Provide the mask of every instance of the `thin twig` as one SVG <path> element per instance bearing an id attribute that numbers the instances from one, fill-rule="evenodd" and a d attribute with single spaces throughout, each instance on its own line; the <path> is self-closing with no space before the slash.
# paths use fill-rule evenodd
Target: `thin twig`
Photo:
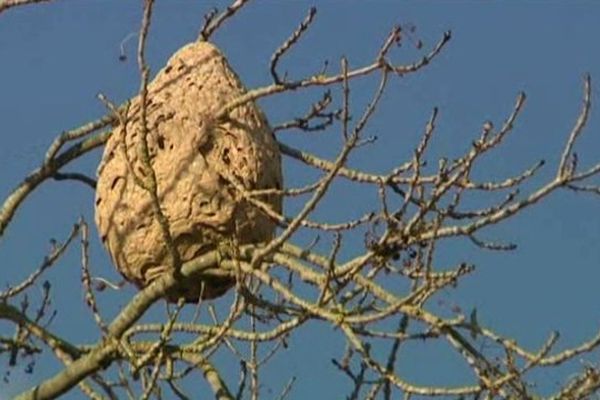
<path id="1" fill-rule="evenodd" d="M 206 22 L 199 35 L 199 40 L 207 41 L 220 27 L 225 21 L 233 16 L 245 5 L 250 1 L 248 0 L 235 0 L 231 5 L 226 8 L 226 10 L 216 17 L 214 12 L 209 13 L 208 17 L 206 18 Z"/>

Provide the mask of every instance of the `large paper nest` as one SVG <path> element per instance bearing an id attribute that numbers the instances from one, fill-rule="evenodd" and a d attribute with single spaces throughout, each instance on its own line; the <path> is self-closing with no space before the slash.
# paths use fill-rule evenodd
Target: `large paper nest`
<path id="1" fill-rule="evenodd" d="M 185 46 L 172 56 L 168 63 L 148 86 L 147 107 L 147 140 L 151 166 L 155 172 L 158 197 L 162 211 L 168 221 L 171 236 L 183 263 L 218 247 L 222 243 L 248 244 L 267 241 L 274 235 L 275 224 L 257 209 L 244 201 L 239 190 L 278 189 L 282 187 L 281 161 L 278 146 L 263 114 L 253 101 L 237 107 L 225 118 L 216 120 L 215 115 L 224 105 L 245 93 L 245 89 L 218 49 L 206 42 L 197 42 Z M 139 97 L 133 99 L 121 121 L 108 140 L 98 172 L 96 199 L 96 221 L 101 239 L 118 269 L 125 278 L 142 288 L 171 269 L 173 265 L 157 217 L 153 211 L 150 193 L 138 184 L 148 179 L 148 171 L 141 159 L 140 145 L 142 134 Z M 182 296 L 189 302 L 218 297 L 235 283 L 232 278 L 215 277 L 208 279 L 185 282 L 177 292 L 167 295 L 172 301 Z M 271 194 L 256 197 L 276 211 L 281 212 L 281 196 Z"/>

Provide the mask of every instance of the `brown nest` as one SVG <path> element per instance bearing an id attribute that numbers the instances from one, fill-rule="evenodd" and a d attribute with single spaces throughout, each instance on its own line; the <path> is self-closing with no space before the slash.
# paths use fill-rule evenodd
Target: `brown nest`
<path id="1" fill-rule="evenodd" d="M 274 235 L 275 223 L 242 199 L 239 187 L 247 191 L 282 187 L 281 159 L 277 143 L 264 116 L 255 103 L 249 102 L 234 109 L 225 118 L 215 119 L 215 115 L 224 105 L 247 92 L 221 52 L 213 45 L 206 42 L 194 42 L 177 51 L 148 86 L 147 106 L 147 139 L 150 164 L 155 173 L 160 207 L 168 222 L 171 237 L 183 263 L 216 248 L 221 241 L 244 244 L 268 241 Z M 132 101 L 108 140 L 98 172 L 96 199 L 96 221 L 101 239 L 118 269 L 125 278 L 142 288 L 163 274 L 172 272 L 172 263 L 159 222 L 153 210 L 150 193 L 138 184 L 148 180 L 149 172 L 142 161 L 140 147 L 143 130 L 140 115 L 140 100 L 137 96 Z M 223 294 L 235 283 L 234 279 L 221 277 L 184 283 L 176 293 L 169 294 L 170 301 L 182 296 L 189 302 L 218 297 Z M 256 197 L 277 212 L 281 212 L 281 195 L 265 195 Z"/>

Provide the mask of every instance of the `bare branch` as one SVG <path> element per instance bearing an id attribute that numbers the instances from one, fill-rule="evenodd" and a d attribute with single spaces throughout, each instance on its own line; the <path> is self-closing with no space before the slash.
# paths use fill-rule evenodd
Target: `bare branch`
<path id="1" fill-rule="evenodd" d="M 44 271 L 53 266 L 56 262 L 64 253 L 72 241 L 78 234 L 81 226 L 80 224 L 75 224 L 72 229 L 70 234 L 62 244 L 53 244 L 50 254 L 44 258 L 42 264 L 23 281 L 17 285 L 12 287 L 7 290 L 0 293 L 0 302 L 4 301 L 21 293 L 29 287 L 34 284 L 37 279 L 41 276 Z"/>
<path id="2" fill-rule="evenodd" d="M 578 137 L 581 133 L 587 122 L 591 105 L 591 78 L 588 73 L 584 78 L 584 92 L 582 109 L 578 118 L 568 138 L 564 148 L 558 168 L 557 176 L 567 177 L 567 175 L 571 175 L 576 171 L 567 171 L 567 164 L 568 160 L 572 155 L 572 149 Z"/>
<path id="3" fill-rule="evenodd" d="M 207 41 L 214 33 L 225 21 L 233 16 L 243 7 L 250 1 L 248 0 L 235 0 L 231 5 L 226 8 L 220 15 L 216 16 L 216 12 L 212 12 L 207 15 L 206 19 L 205 24 L 200 33 L 199 40 Z"/>
<path id="4" fill-rule="evenodd" d="M 3 0 L 1 1 L 0 2 L 0 13 L 4 12 L 5 11 L 10 8 L 26 5 L 31 4 L 35 4 L 39 3 L 48 2 L 52 0 Z"/>
<path id="5" fill-rule="evenodd" d="M 273 54 L 271 58 L 270 70 L 273 80 L 275 84 L 282 84 L 284 83 L 279 76 L 276 71 L 278 63 L 282 56 L 292 48 L 298 41 L 302 35 L 308 28 L 313 21 L 317 11 L 316 7 L 311 7 L 307 15 L 298 27 L 292 34 Z"/>

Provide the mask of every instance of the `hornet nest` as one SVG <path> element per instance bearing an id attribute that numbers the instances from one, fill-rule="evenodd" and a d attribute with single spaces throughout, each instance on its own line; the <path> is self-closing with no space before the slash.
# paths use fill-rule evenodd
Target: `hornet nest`
<path id="1" fill-rule="evenodd" d="M 217 248 L 222 241 L 245 244 L 268 241 L 274 235 L 275 223 L 244 200 L 239 188 L 243 187 L 246 191 L 282 188 L 281 159 L 277 143 L 265 117 L 254 102 L 248 102 L 230 111 L 225 118 L 216 119 L 215 114 L 228 103 L 247 92 L 221 52 L 213 44 L 198 41 L 185 46 L 173 55 L 165 66 L 148 86 L 146 110 L 147 139 L 149 162 L 156 176 L 158 201 L 169 226 L 171 237 L 183 263 Z M 151 194 L 138 183 L 147 181 L 149 172 L 141 156 L 142 121 L 140 115 L 140 96 L 132 100 L 109 138 L 99 167 L 96 197 L 96 221 L 101 239 L 120 273 L 141 289 L 165 273 L 170 273 L 173 265 L 157 216 L 153 211 Z M 177 291 L 167 295 L 171 302 L 182 296 L 188 302 L 219 297 L 235 284 L 235 278 L 215 277 L 183 283 Z M 281 212 L 281 195 L 270 194 L 256 197 L 277 212 Z"/>

